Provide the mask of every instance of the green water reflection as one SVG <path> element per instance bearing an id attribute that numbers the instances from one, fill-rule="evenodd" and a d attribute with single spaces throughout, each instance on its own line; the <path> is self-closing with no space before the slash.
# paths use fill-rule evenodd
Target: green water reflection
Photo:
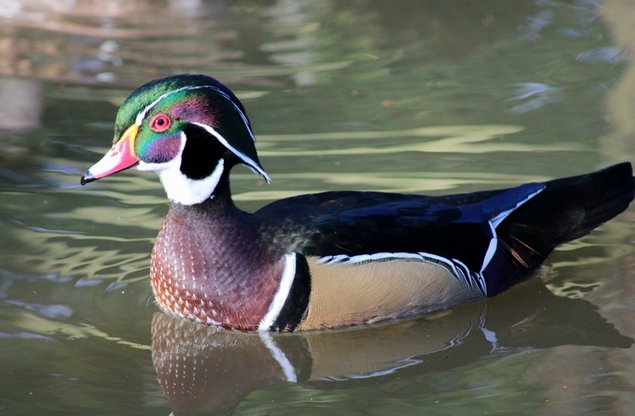
<path id="1" fill-rule="evenodd" d="M 435 317 L 381 328 L 273 339 L 291 358 L 298 382 L 289 382 L 258 336 L 179 326 L 156 318 L 147 279 L 150 248 L 167 209 L 163 190 L 154 176 L 131 171 L 81 189 L 77 178 L 109 147 L 116 108 L 131 89 L 153 78 L 180 72 L 206 72 L 228 84 L 243 100 L 256 131 L 261 159 L 274 182 L 270 185 L 240 167 L 231 176 L 236 199 L 244 209 L 253 210 L 272 200 L 301 193 L 337 189 L 355 189 L 431 193 L 471 191 L 575 174 L 617 161 L 634 159 L 635 73 L 631 59 L 635 26 L 632 4 L 623 0 L 554 2 L 489 0 L 470 3 L 447 1 L 248 1 L 237 4 L 221 1 L 46 1 L 8 2 L 0 8 L 0 373 L 0 411 L 4 414 L 169 414 L 173 408 L 244 414 L 557 414 L 631 414 L 635 408 L 635 352 L 624 337 L 635 338 L 635 271 L 633 209 L 590 235 L 555 252 L 542 273 L 548 288 L 530 286 L 514 289 L 500 298 Z M 170 364 L 170 359 L 208 363 L 222 373 L 209 385 L 195 384 L 192 388 L 207 399 L 171 395 L 159 363 Z"/>

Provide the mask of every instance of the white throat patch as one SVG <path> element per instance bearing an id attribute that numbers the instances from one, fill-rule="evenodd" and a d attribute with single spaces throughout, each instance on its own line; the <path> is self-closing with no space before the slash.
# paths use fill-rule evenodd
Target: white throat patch
<path id="1" fill-rule="evenodd" d="M 180 170 L 180 166 L 176 164 L 171 166 L 166 169 L 162 169 L 157 172 L 169 199 L 175 202 L 186 205 L 192 205 L 200 203 L 210 197 L 216 188 L 224 171 L 224 159 L 220 158 L 211 175 L 199 180 L 194 180 L 186 177 Z"/>
<path id="2" fill-rule="evenodd" d="M 142 161 L 137 165 L 137 169 L 143 171 L 153 171 L 158 174 L 169 199 L 175 202 L 186 205 L 193 205 L 201 202 L 210 197 L 216 188 L 224 171 L 224 158 L 219 159 L 216 166 L 211 174 L 203 179 L 195 180 L 187 178 L 180 170 L 181 161 L 186 139 L 185 134 L 181 132 L 181 144 L 180 149 L 176 157 L 166 163 L 146 163 Z"/>

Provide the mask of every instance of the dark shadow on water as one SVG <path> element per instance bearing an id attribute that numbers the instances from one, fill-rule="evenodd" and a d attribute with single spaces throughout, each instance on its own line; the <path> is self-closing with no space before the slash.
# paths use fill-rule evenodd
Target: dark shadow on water
<path id="1" fill-rule="evenodd" d="M 599 314 L 595 306 L 585 300 L 564 298 L 552 294 L 538 278 L 487 301 L 464 306 L 453 310 L 416 320 L 359 329 L 295 334 L 242 333 L 207 327 L 175 319 L 160 313 L 155 314 L 152 324 L 152 357 L 160 384 L 175 414 L 230 413 L 252 392 L 286 382 L 307 383 L 319 388 L 328 383 L 338 383 L 338 388 L 354 387 L 371 379 L 388 382 L 396 378 L 404 379 L 451 370 L 490 355 L 508 355 L 530 350 L 567 345 L 594 346 L 610 348 L 629 348 L 634 341 L 621 334 Z"/>

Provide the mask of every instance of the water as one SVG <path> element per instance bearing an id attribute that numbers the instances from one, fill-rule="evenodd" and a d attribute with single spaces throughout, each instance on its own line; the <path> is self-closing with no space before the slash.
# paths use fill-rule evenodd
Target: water
<path id="1" fill-rule="evenodd" d="M 250 211 L 278 198 L 312 191 L 352 189 L 431 193 L 472 191 L 579 173 L 633 157 L 635 80 L 632 60 L 635 18 L 627 1 L 516 2 L 486 1 L 458 5 L 452 2 L 296 1 L 226 3 L 222 2 L 5 1 L 0 4 L 0 355 L 0 411 L 4 414 L 185 414 L 189 412 L 251 414 L 520 414 L 634 414 L 635 352 L 633 346 L 635 300 L 634 207 L 590 235 L 555 252 L 537 279 L 490 300 L 418 320 L 358 330 L 268 337 L 203 328 L 172 320 L 156 312 L 148 282 L 149 252 L 168 205 L 156 177 L 131 171 L 81 188 L 79 175 L 100 157 L 110 143 L 116 107 L 133 88 L 154 78 L 178 72 L 205 72 L 225 82 L 242 98 L 256 131 L 261 161 L 274 181 L 270 186 L 241 167 L 231 177 L 239 205 Z"/>

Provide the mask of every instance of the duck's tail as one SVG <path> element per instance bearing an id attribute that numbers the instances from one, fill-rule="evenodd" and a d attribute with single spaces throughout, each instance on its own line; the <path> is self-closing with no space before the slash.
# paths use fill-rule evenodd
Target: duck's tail
<path id="1" fill-rule="evenodd" d="M 498 248 L 484 275 L 492 277 L 494 281 L 488 280 L 488 292 L 490 296 L 505 290 L 536 269 L 554 249 L 558 245 L 579 238 L 626 209 L 635 196 L 635 184 L 631 164 L 627 161 L 589 174 L 548 181 L 540 193 L 515 210 L 497 226 Z"/>

